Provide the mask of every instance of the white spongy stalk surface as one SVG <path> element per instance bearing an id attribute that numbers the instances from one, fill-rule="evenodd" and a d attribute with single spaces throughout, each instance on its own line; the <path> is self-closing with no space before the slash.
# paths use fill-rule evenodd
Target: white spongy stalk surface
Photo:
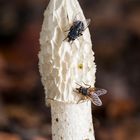
<path id="1" fill-rule="evenodd" d="M 76 83 L 83 85 L 83 82 L 90 85 L 94 87 L 95 79 L 96 66 L 94 62 L 94 54 L 92 50 L 92 45 L 90 37 L 89 29 L 88 28 L 84 31 L 82 36 L 78 37 L 72 44 L 66 40 L 64 40 L 67 36 L 68 32 L 65 30 L 69 30 L 77 14 L 81 13 L 80 14 L 82 18 L 82 22 L 86 20 L 84 16 L 81 8 L 77 0 L 51 0 L 44 14 L 44 19 L 40 36 L 40 42 L 41 48 L 39 54 L 39 68 L 42 78 L 42 82 L 45 88 L 46 98 L 68 103 L 77 103 L 82 97 L 73 90 L 77 87 Z"/>
<path id="2" fill-rule="evenodd" d="M 94 136 L 94 132 L 93 128 L 91 112 L 91 103 L 90 101 L 81 103 L 77 105 L 78 104 L 69 104 L 61 103 L 56 101 L 52 101 L 51 104 L 52 123 L 52 139 L 55 140 L 95 140 Z"/>

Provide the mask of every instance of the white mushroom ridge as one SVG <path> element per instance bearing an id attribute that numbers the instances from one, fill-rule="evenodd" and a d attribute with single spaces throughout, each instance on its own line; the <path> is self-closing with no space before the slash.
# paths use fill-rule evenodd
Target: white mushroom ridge
<path id="1" fill-rule="evenodd" d="M 65 32 L 66 28 L 71 26 L 76 13 L 80 12 L 84 22 L 85 18 L 78 2 L 75 0 L 69 1 L 71 0 L 58 0 L 54 6 L 52 1 L 49 5 L 44 14 L 44 19 L 40 36 L 40 42 L 41 48 L 39 54 L 39 69 L 41 74 L 42 80 L 45 90 L 46 99 L 51 99 L 63 102 L 72 103 L 77 103 L 81 99 L 82 99 L 80 95 L 74 92 L 74 90 L 77 86 L 76 83 L 82 84 L 84 82 L 94 87 L 95 82 L 95 78 L 96 66 L 94 62 L 94 53 L 92 50 L 92 45 L 90 37 L 89 29 L 88 28 L 84 31 L 82 36 L 77 39 L 71 44 L 67 41 L 63 41 L 66 37 L 68 32 Z M 79 65 L 83 66 L 81 69 Z"/>

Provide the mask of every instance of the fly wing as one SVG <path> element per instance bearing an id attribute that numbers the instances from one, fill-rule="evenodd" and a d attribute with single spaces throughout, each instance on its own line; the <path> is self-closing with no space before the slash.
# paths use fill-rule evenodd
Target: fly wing
<path id="1" fill-rule="evenodd" d="M 95 93 L 99 96 L 103 95 L 107 93 L 107 90 L 98 88 L 96 88 L 95 91 Z"/>
<path id="2" fill-rule="evenodd" d="M 81 14 L 83 13 L 79 12 L 75 15 L 73 22 L 75 23 L 77 21 L 82 21 L 84 25 L 84 30 L 88 27 L 91 21 L 91 19 L 85 19 L 85 17 Z"/>
<path id="3" fill-rule="evenodd" d="M 89 25 L 91 21 L 91 19 L 87 19 L 83 21 L 84 25 L 84 30 L 86 30 L 86 29 Z"/>
<path id="4" fill-rule="evenodd" d="M 102 102 L 96 93 L 94 93 L 89 96 L 91 101 L 92 101 L 93 104 L 97 106 L 101 106 L 102 104 Z"/>
<path id="5" fill-rule="evenodd" d="M 73 22 L 79 21 L 83 21 L 84 19 L 84 17 L 83 17 L 81 12 L 78 12 L 75 16 L 73 20 Z"/>

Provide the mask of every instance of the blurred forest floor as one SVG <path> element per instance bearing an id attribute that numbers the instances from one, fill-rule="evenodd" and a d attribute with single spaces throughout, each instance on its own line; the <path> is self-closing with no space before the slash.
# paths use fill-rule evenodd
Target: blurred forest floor
<path id="1" fill-rule="evenodd" d="M 96 140 L 140 140 L 140 105 L 139 101 L 140 93 L 140 0 L 79 0 L 80 3 L 87 18 L 91 18 L 92 21 L 89 27 L 92 38 L 93 48 L 95 55 L 97 67 L 96 80 L 96 86 L 104 88 L 108 90 L 108 94 L 102 97 L 103 103 L 103 107 L 97 107 L 93 106 L 93 119 L 95 126 L 95 132 Z M 43 13 L 48 3 L 48 0 L 39 1 L 41 0 L 1 0 L 0 3 L 0 140 L 51 140 L 51 124 L 50 109 L 45 104 L 45 96 L 43 87 L 41 83 L 38 67 L 38 57 L 37 55 L 40 47 L 39 44 L 39 34 L 41 30 L 41 26 L 43 21 Z"/>

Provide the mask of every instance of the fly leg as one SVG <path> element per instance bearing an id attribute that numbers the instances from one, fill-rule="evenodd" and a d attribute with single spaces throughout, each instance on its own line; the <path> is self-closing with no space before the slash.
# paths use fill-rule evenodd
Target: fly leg
<path id="1" fill-rule="evenodd" d="M 79 33 L 78 37 L 82 36 L 84 34 L 80 33 Z"/>
<path id="2" fill-rule="evenodd" d="M 69 29 L 67 30 L 63 31 L 66 32 L 70 31 L 70 29 Z"/>
<path id="3" fill-rule="evenodd" d="M 81 95 L 77 90 L 73 90 L 74 92 L 80 95 Z M 77 104 L 79 104 L 81 100 L 80 98 L 77 102 Z M 78 83 L 78 85 L 79 85 L 79 84 Z"/>
<path id="4" fill-rule="evenodd" d="M 90 87 L 92 86 L 85 83 L 82 81 L 84 84 L 84 85 L 88 86 L 89 89 Z"/>
<path id="5" fill-rule="evenodd" d="M 64 41 L 69 37 L 67 37 L 62 41 Z"/>
<path id="6" fill-rule="evenodd" d="M 80 84 L 76 83 L 78 85 L 81 87 L 82 87 Z"/>
<path id="7" fill-rule="evenodd" d="M 69 41 L 72 46 L 73 41 L 72 39 L 71 41 Z"/>

